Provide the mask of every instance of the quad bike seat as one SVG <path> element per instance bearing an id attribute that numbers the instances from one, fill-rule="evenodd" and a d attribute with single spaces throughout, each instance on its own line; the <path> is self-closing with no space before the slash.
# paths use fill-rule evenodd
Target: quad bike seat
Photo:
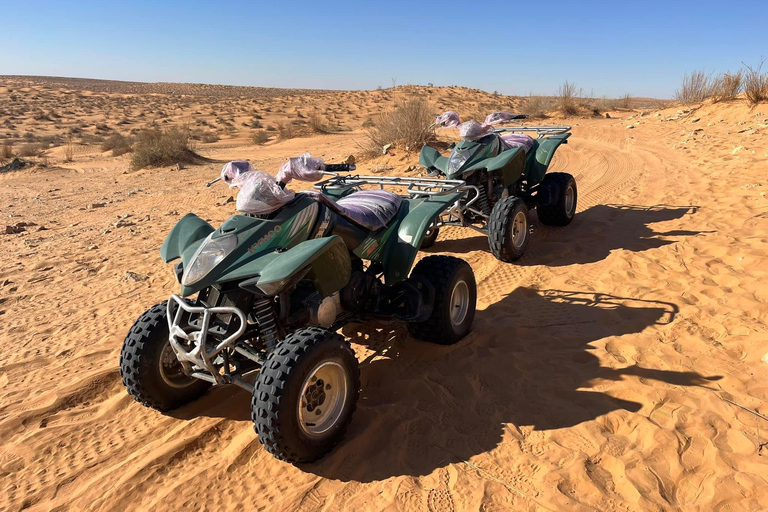
<path id="1" fill-rule="evenodd" d="M 335 200 L 324 194 L 314 191 L 306 192 L 318 201 L 325 205 L 337 214 L 356 225 L 371 231 L 377 231 L 383 228 L 395 217 L 402 203 L 402 198 L 393 192 L 382 190 L 362 190 L 350 194 L 340 199 Z"/>

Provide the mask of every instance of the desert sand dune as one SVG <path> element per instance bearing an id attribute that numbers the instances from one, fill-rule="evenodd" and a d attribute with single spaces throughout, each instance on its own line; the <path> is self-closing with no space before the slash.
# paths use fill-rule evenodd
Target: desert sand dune
<path id="1" fill-rule="evenodd" d="M 125 333 L 139 313 L 176 291 L 175 277 L 158 256 L 159 245 L 180 216 L 191 211 L 217 224 L 235 212 L 226 186 L 203 187 L 221 168 L 215 161 L 181 170 L 155 169 L 128 172 L 128 155 L 114 157 L 89 143 L 67 163 L 58 147 L 46 151 L 48 163 L 0 175 L 0 209 L 7 224 L 31 223 L 24 232 L 0 236 L 0 508 L 7 510 L 360 510 L 367 511 L 526 510 L 762 510 L 768 502 L 768 423 L 752 412 L 768 416 L 768 365 L 759 359 L 768 352 L 768 256 L 766 105 L 751 110 L 737 101 L 680 112 L 674 107 L 651 113 L 612 112 L 612 118 L 550 119 L 547 123 L 573 123 L 573 138 L 557 154 L 552 169 L 575 174 L 579 188 L 579 210 L 574 223 L 564 229 L 541 226 L 531 214 L 535 235 L 520 264 L 503 264 L 489 255 L 486 239 L 468 230 L 446 229 L 427 253 L 453 253 L 471 263 L 478 281 L 478 311 L 472 333 L 454 347 L 433 346 L 411 339 L 400 322 L 345 326 L 343 330 L 361 361 L 362 397 L 344 442 L 319 463 L 295 466 L 279 462 L 261 448 L 250 421 L 250 395 L 235 387 L 213 389 L 197 401 L 165 415 L 136 404 L 121 385 L 117 357 Z M 237 129 L 197 148 L 211 160 L 247 159 L 273 174 L 283 159 L 307 151 L 333 162 L 357 152 L 364 120 L 391 101 L 384 92 L 321 92 L 305 103 L 298 94 L 259 99 L 265 125 L 297 110 L 325 109 L 350 131 L 252 145 L 241 125 L 253 109 L 232 115 Z M 141 96 L 106 88 L 76 92 L 73 85 L 8 79 L 0 84 L 4 115 L 20 134 L 37 126 L 30 112 L 73 109 L 74 117 L 37 131 L 47 136 L 76 125 L 76 112 L 84 110 L 88 134 L 104 121 L 111 126 L 140 126 Z M 144 101 L 174 112 L 170 121 L 217 122 L 223 94 L 182 99 L 158 93 Z M 514 108 L 518 99 L 483 97 L 459 88 L 433 89 L 429 96 L 468 115 L 485 107 Z M 395 149 L 394 154 L 360 162 L 363 173 L 383 164 L 404 175 L 418 156 Z M 115 111 L 106 119 L 87 98 Z M 27 111 L 9 112 L 25 102 Z M 58 97 L 72 106 L 57 108 Z"/>

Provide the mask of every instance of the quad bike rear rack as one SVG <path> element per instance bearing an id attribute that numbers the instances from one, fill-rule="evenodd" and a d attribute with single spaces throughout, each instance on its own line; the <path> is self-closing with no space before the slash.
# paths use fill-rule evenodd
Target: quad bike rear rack
<path id="1" fill-rule="evenodd" d="M 411 198 L 430 196 L 441 196 L 464 191 L 466 184 L 464 180 L 454 180 L 431 178 L 420 178 L 389 176 L 376 176 L 344 175 L 333 173 L 324 173 L 334 176 L 314 185 L 315 188 L 324 192 L 336 192 L 349 189 L 361 190 L 364 185 L 373 185 L 383 189 L 387 187 L 393 187 L 406 188 L 407 195 Z"/>
<path id="2" fill-rule="evenodd" d="M 527 132 L 536 132 L 539 139 L 549 136 L 567 133 L 571 131 L 571 126 L 566 126 L 518 126 L 498 128 L 494 129 L 494 133 L 509 132 L 514 132 L 518 133 Z"/>

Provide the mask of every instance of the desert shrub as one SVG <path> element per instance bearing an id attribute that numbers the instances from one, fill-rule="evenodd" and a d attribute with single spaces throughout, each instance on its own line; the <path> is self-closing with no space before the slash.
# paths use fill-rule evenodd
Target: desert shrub
<path id="1" fill-rule="evenodd" d="M 0 150 L 0 157 L 3 159 L 8 159 L 13 157 L 13 144 L 9 141 L 4 141 L 1 149 Z"/>
<path id="2" fill-rule="evenodd" d="M 577 98 L 581 90 L 577 90 L 576 85 L 566 80 L 558 89 L 556 96 L 557 107 L 564 115 L 574 115 L 578 114 L 578 109 Z"/>
<path id="3" fill-rule="evenodd" d="M 712 95 L 713 85 L 713 81 L 711 75 L 707 74 L 703 71 L 696 71 L 685 74 L 680 89 L 675 91 L 675 99 L 682 103 L 698 103 L 703 101 Z"/>
<path id="4" fill-rule="evenodd" d="M 529 115 L 532 118 L 546 118 L 548 112 L 552 110 L 553 104 L 552 98 L 541 96 L 529 95 L 523 104 L 522 109 L 522 113 Z"/>
<path id="5" fill-rule="evenodd" d="M 719 102 L 733 100 L 741 92 L 743 85 L 743 71 L 739 70 L 738 72 L 734 73 L 727 72 L 719 75 L 714 78 L 711 83 L 711 94 L 714 102 Z"/>
<path id="6" fill-rule="evenodd" d="M 74 160 L 74 156 L 77 148 L 75 143 L 73 139 L 70 137 L 64 145 L 64 156 L 65 154 L 64 161 L 67 162 L 71 162 Z"/>
<path id="7" fill-rule="evenodd" d="M 326 122 L 321 116 L 319 112 L 316 111 L 311 114 L 309 121 L 309 124 L 311 129 L 314 133 L 325 134 L 331 133 L 333 130 L 328 126 Z"/>
<path id="8" fill-rule="evenodd" d="M 763 73 L 762 69 L 765 59 L 755 68 L 745 65 L 744 82 L 744 90 L 747 101 L 751 104 L 754 105 L 768 100 L 768 73 Z"/>
<path id="9" fill-rule="evenodd" d="M 171 127 L 163 129 L 152 128 L 144 130 L 138 134 L 136 142 L 133 147 L 133 153 L 131 159 L 131 167 L 135 170 L 147 167 L 155 167 L 171 165 L 181 163 L 194 163 L 202 158 L 195 153 L 190 145 L 189 130 L 176 127 Z"/>
<path id="10" fill-rule="evenodd" d="M 107 151 L 111 150 L 113 156 L 119 156 L 131 151 L 131 140 L 127 137 L 124 136 L 119 133 L 115 132 L 101 144 L 101 151 Z"/>
<path id="11" fill-rule="evenodd" d="M 435 139 L 434 131 L 429 126 L 434 122 L 434 109 L 428 101 L 418 97 L 411 97 L 398 101 L 392 110 L 380 114 L 366 130 L 367 141 L 363 149 L 370 154 L 381 154 L 383 146 L 393 143 L 401 145 L 409 150 L 417 150 Z"/>
<path id="12" fill-rule="evenodd" d="M 29 157 L 36 156 L 40 153 L 42 149 L 39 143 L 27 143 L 20 146 L 18 154 L 22 157 Z"/>
<path id="13" fill-rule="evenodd" d="M 259 130 L 252 133 L 251 137 L 251 141 L 256 145 L 262 145 L 269 141 L 270 137 L 266 130 Z"/>
<path id="14" fill-rule="evenodd" d="M 294 127 L 290 121 L 276 121 L 275 126 L 277 131 L 280 139 L 292 139 L 295 135 Z"/>
<path id="15" fill-rule="evenodd" d="M 618 98 L 617 102 L 618 106 L 625 109 L 629 109 L 631 105 L 632 96 L 629 94 L 625 94 Z"/>
<path id="16" fill-rule="evenodd" d="M 200 140 L 204 143 L 211 143 L 218 142 L 219 140 L 219 135 L 214 132 L 205 132 L 200 135 Z"/>

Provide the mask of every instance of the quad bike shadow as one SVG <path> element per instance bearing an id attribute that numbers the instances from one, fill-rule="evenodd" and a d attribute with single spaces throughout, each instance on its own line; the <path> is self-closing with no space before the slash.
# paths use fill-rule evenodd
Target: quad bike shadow
<path id="1" fill-rule="evenodd" d="M 696 213 L 698 207 L 659 205 L 654 206 L 610 205 L 597 205 L 577 214 L 568 229 L 549 227 L 539 223 L 534 226 L 531 246 L 525 254 L 516 264 L 521 265 L 538 265 L 559 266 L 592 263 L 603 260 L 616 250 L 640 252 L 661 247 L 676 242 L 665 237 L 693 236 L 703 232 L 685 230 L 655 231 L 651 224 L 675 220 Z M 478 235 L 470 238 L 450 239 L 438 239 L 432 247 L 424 252 L 440 252 L 463 253 L 475 251 L 489 251 L 487 236 Z"/>
<path id="2" fill-rule="evenodd" d="M 403 475 L 427 475 L 436 469 L 494 449 L 500 443 L 505 431 L 520 433 L 519 427 L 541 431 L 571 427 L 618 410 L 637 412 L 644 404 L 613 397 L 591 388 L 595 383 L 632 378 L 678 386 L 705 386 L 721 377 L 706 377 L 694 372 L 659 370 L 632 364 L 621 353 L 632 349 L 607 338 L 640 332 L 649 326 L 671 324 L 678 310 L 675 304 L 618 297 L 602 294 L 519 288 L 499 302 L 477 313 L 473 331 L 457 345 L 440 349 L 409 338 L 406 329 L 398 323 L 345 326 L 343 333 L 358 345 L 363 389 L 357 412 L 343 443 L 318 463 L 299 465 L 303 470 L 335 480 L 367 482 Z M 614 368 L 605 367 L 592 351 L 598 347 L 614 360 Z"/>

